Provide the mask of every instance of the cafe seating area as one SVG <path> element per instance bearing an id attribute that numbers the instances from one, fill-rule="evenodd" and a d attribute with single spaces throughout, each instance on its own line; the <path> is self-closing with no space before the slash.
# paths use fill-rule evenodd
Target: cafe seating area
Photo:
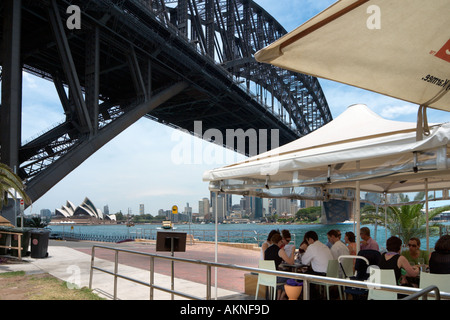
<path id="1" fill-rule="evenodd" d="M 370 262 L 366 257 L 360 256 L 340 256 L 338 260 L 330 260 L 328 266 L 327 272 L 325 276 L 329 278 L 336 278 L 362 281 L 370 284 L 369 289 L 354 288 L 345 286 L 326 284 L 319 282 L 311 281 L 310 285 L 316 285 L 320 292 L 315 297 L 319 299 L 328 300 L 356 300 L 360 299 L 369 300 L 397 300 L 401 295 L 390 291 L 380 290 L 376 284 L 381 284 L 397 286 L 393 270 L 382 270 Z M 282 284 L 276 282 L 277 277 L 273 275 L 249 273 L 245 275 L 246 281 L 246 294 L 254 296 L 257 299 L 276 299 L 276 292 L 275 288 L 281 288 Z M 440 291 L 450 292 L 450 274 L 433 274 L 423 270 L 418 277 L 419 288 L 423 289 L 434 285 L 438 285 Z M 307 274 L 311 267 L 300 264 L 291 264 L 282 263 L 280 267 L 284 272 L 303 273 Z M 259 269 L 271 270 L 275 271 L 275 265 L 273 260 L 259 260 Z M 297 300 L 303 300 L 302 295 L 300 294 Z M 354 260 L 358 261 L 353 269 Z"/>

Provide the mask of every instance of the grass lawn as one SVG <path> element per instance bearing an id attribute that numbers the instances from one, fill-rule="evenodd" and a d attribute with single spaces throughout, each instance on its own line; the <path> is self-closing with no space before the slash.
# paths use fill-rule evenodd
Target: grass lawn
<path id="1" fill-rule="evenodd" d="M 89 288 L 71 289 L 74 285 L 70 285 L 66 282 L 54 277 L 48 273 L 32 274 L 27 274 L 23 271 L 0 273 L 0 300 L 106 300 L 93 293 Z"/>

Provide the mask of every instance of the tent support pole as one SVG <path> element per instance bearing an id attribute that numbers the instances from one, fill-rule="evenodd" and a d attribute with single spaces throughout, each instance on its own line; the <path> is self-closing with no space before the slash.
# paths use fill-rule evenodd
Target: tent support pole
<path id="1" fill-rule="evenodd" d="M 387 192 L 384 192 L 384 206 L 385 222 L 385 240 L 387 241 L 388 237 L 387 239 L 387 230 L 388 232 L 387 223 Z"/>
<path id="2" fill-rule="evenodd" d="M 429 179 L 425 178 L 425 199 L 426 223 L 426 238 L 427 242 L 426 246 L 428 253 L 429 251 L 429 219 L 428 198 L 428 180 Z"/>
<path id="3" fill-rule="evenodd" d="M 360 252 L 360 181 L 356 181 L 355 200 L 355 207 L 356 227 L 356 252 Z M 357 170 L 361 169 L 360 168 L 360 161 L 357 161 L 356 164 Z"/>
<path id="4" fill-rule="evenodd" d="M 218 261 L 218 203 L 218 192 L 215 192 L 215 260 L 214 260 L 216 264 Z M 218 278 L 217 271 L 217 267 L 214 267 L 215 273 L 215 300 L 219 299 L 218 298 L 218 286 L 217 282 Z"/>

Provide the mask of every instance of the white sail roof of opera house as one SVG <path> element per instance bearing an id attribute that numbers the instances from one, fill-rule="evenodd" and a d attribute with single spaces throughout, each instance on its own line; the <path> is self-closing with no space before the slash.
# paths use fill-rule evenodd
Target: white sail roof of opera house
<path id="1" fill-rule="evenodd" d="M 115 215 L 105 215 L 101 210 L 97 208 L 91 200 L 86 196 L 84 200 L 80 205 L 75 207 L 73 203 L 69 201 L 59 209 L 55 209 L 55 216 L 61 216 L 66 218 L 73 217 L 77 217 L 87 216 L 98 219 L 103 220 L 107 219 L 111 220 L 115 220 Z"/>

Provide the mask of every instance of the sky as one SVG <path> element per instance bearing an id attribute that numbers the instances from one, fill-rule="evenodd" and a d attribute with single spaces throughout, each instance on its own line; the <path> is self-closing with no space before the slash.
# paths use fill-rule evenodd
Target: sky
<path id="1" fill-rule="evenodd" d="M 53 211 L 65 204 L 67 200 L 78 206 L 87 196 L 100 210 L 107 204 L 111 214 L 121 211 L 125 213 L 139 214 L 139 205 L 144 204 L 145 212 L 156 216 L 159 209 L 169 210 L 175 204 L 181 213 L 188 202 L 194 212 L 198 212 L 198 201 L 205 197 L 209 197 L 208 183 L 202 181 L 202 176 L 205 171 L 238 161 L 242 156 L 148 119 L 142 118 L 111 141 L 85 161 L 28 208 L 25 213 L 39 213 L 41 209 L 49 209 Z M 23 105 L 22 142 L 28 141 L 64 120 L 64 116 L 58 96 L 52 83 L 24 73 L 23 84 Z M 356 103 L 364 103 L 382 117 L 393 120 L 416 122 L 417 105 L 323 79 L 319 79 L 334 119 L 349 106 Z M 329 0 L 284 0 L 281 6 L 279 1 L 267 0 L 255 0 L 289 32 L 331 5 L 335 1 Z M 184 148 L 190 148 L 195 144 L 200 147 L 202 162 L 191 159 L 179 159 L 178 154 Z M 428 110 L 429 122 L 450 122 L 450 113 Z M 215 157 L 211 158 L 210 154 L 222 154 L 221 158 Z"/>

